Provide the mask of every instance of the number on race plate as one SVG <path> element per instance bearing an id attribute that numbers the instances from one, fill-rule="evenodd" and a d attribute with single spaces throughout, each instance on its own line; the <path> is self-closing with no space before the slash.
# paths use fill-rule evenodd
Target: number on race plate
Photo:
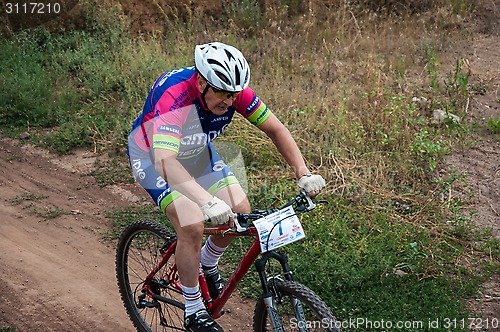
<path id="1" fill-rule="evenodd" d="M 267 216 L 254 221 L 254 224 L 258 233 L 262 252 L 269 251 L 289 244 L 305 237 L 305 234 L 301 224 L 292 207 L 288 207 L 273 213 Z"/>

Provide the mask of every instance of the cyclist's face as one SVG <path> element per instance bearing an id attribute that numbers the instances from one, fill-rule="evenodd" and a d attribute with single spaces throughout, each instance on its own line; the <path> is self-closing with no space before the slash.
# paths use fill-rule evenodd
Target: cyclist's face
<path id="1" fill-rule="evenodd" d="M 238 94 L 215 89 L 209 86 L 209 87 L 205 96 L 205 100 L 207 108 L 213 113 L 217 115 L 223 115 L 227 110 L 233 103 Z M 202 77 L 198 80 L 200 91 L 202 93 L 208 84 Z"/>

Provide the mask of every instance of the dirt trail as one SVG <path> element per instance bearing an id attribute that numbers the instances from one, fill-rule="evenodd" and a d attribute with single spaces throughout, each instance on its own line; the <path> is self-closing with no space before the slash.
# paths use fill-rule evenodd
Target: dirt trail
<path id="1" fill-rule="evenodd" d="M 90 177 L 82 177 L 80 171 L 71 172 L 57 166 L 49 159 L 14 146 L 12 141 L 3 138 L 0 142 L 0 188 L 2 221 L 0 225 L 0 279 L 1 319 L 25 331 L 133 331 L 120 302 L 114 275 L 114 248 L 103 245 L 101 231 L 110 227 L 103 215 L 104 210 L 119 205 L 123 206 L 128 203 L 115 197 L 107 189 L 99 189 Z M 42 214 L 61 210 L 72 214 L 62 215 L 56 218 L 44 220 Z"/>
<path id="2" fill-rule="evenodd" d="M 0 226 L 0 321 L 24 331 L 62 332 L 67 331 L 135 331 L 125 312 L 116 286 L 114 266 L 115 248 L 113 244 L 102 240 L 105 233 L 111 227 L 110 222 L 104 215 L 107 210 L 130 205 L 142 193 L 139 187 L 133 185 L 127 188 L 99 188 L 92 177 L 84 176 L 90 169 L 94 159 L 90 153 L 80 152 L 73 156 L 57 157 L 39 149 L 18 146 L 14 141 L 5 138 L 0 140 L 0 211 L 2 220 Z M 228 312 L 220 322 L 229 330 L 250 331 L 253 304 L 235 297 L 227 305 Z M 48 217 L 62 212 L 66 213 L 53 218 Z"/>

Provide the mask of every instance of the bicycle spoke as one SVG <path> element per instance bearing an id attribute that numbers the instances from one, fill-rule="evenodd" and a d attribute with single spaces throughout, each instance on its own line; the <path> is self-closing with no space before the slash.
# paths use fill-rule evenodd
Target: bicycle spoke
<path id="1" fill-rule="evenodd" d="M 175 255 L 171 253 L 166 263 L 153 277 L 146 287 L 146 277 L 163 261 L 162 249 L 173 236 L 161 225 L 151 221 L 139 221 L 129 227 L 121 238 L 117 255 L 117 275 L 123 300 L 128 313 L 135 326 L 141 331 L 150 331 L 157 332 L 175 330 L 184 330 L 183 324 L 184 310 L 182 294 L 175 286 L 178 278 L 176 271 L 173 267 L 175 263 Z M 172 304 L 160 301 L 161 297 L 174 301 Z"/>

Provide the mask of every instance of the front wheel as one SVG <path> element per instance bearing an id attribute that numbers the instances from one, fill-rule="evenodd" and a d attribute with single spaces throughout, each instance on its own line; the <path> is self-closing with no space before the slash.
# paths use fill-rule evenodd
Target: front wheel
<path id="1" fill-rule="evenodd" d="M 180 284 L 175 263 L 175 236 L 163 225 L 151 220 L 139 220 L 127 227 L 120 238 L 116 255 L 116 274 L 122 300 L 129 316 L 137 330 L 141 332 L 156 332 L 177 330 L 184 331 L 183 321 L 184 307 Z M 153 274 L 154 269 L 159 270 Z"/>
<path id="2" fill-rule="evenodd" d="M 274 281 L 269 285 L 272 290 L 272 302 L 276 310 L 273 315 L 280 323 L 283 328 L 281 331 L 325 331 L 340 332 L 341 330 L 338 322 L 331 312 L 327 305 L 310 289 L 294 281 L 283 281 Z M 255 332 L 273 331 L 273 324 L 269 316 L 267 307 L 264 299 L 262 296 L 255 306 L 253 327 Z"/>

